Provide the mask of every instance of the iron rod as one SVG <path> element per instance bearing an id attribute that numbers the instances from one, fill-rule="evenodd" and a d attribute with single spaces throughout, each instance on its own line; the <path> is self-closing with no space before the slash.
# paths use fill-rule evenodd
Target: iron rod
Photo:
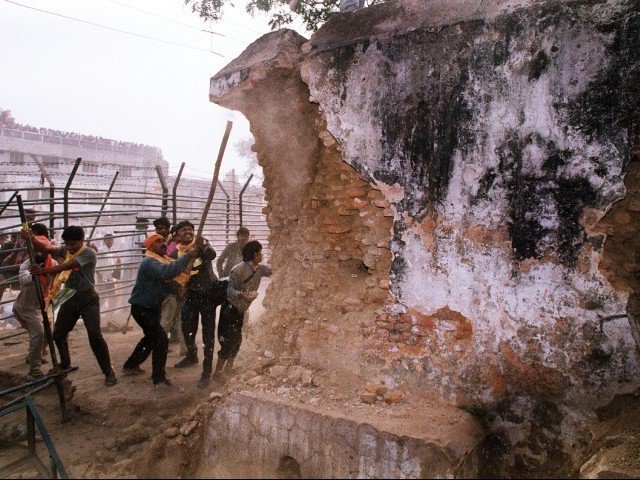
<path id="1" fill-rule="evenodd" d="M 74 178 L 81 162 L 82 158 L 77 158 L 71 172 L 67 182 L 64 189 L 64 228 L 68 227 L 68 209 L 69 191 Z"/>
<path id="2" fill-rule="evenodd" d="M 244 185 L 239 194 L 238 206 L 239 210 L 239 222 L 241 228 L 243 225 L 243 196 L 253 177 L 253 174 L 251 174 Z"/>
<path id="3" fill-rule="evenodd" d="M 162 200 L 161 205 L 162 217 L 166 217 L 168 209 L 168 188 L 164 174 L 160 165 L 156 165 L 155 168 L 161 185 L 162 193 Z"/>
<path id="4" fill-rule="evenodd" d="M 35 154 L 31 154 L 31 156 L 36 163 L 43 177 L 49 185 L 49 209 L 50 213 L 49 222 L 50 237 L 54 235 L 53 231 L 54 227 L 54 220 L 53 216 L 55 212 L 55 205 L 54 201 L 55 193 L 55 185 L 44 166 L 40 159 Z"/>
<path id="5" fill-rule="evenodd" d="M 116 171 L 114 176 L 111 182 L 108 190 L 105 196 L 93 226 L 90 235 L 89 233 L 89 238 L 93 237 L 94 234 L 99 221 L 100 220 L 105 207 L 109 199 L 112 190 L 114 186 L 119 175 L 119 171 Z"/>
<path id="6" fill-rule="evenodd" d="M 13 192 L 13 193 L 6 203 L 0 208 L 0 216 L 6 210 L 9 205 L 14 199 L 17 195 L 19 191 L 17 190 Z"/>

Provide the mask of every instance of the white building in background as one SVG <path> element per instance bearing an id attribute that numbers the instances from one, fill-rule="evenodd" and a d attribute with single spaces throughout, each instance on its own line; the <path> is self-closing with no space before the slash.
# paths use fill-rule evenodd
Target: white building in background
<path id="1" fill-rule="evenodd" d="M 168 163 L 164 159 L 161 150 L 155 147 L 23 125 L 16 122 L 8 111 L 0 109 L 0 207 L 8 200 L 15 190 L 22 190 L 23 199 L 29 202 L 39 201 L 36 209 L 44 215 L 49 214 L 49 184 L 42 171 L 46 172 L 56 188 L 55 225 L 59 229 L 63 223 L 63 191 L 77 158 L 83 158 L 73 181 L 70 196 L 70 212 L 80 215 L 86 212 L 86 217 L 76 217 L 70 223 L 91 228 L 95 220 L 90 212 L 96 212 L 116 171 L 120 172 L 114 188 L 113 199 L 108 202 L 94 237 L 100 237 L 107 233 L 124 235 L 131 231 L 137 217 L 143 217 L 151 221 L 161 215 L 162 189 L 156 169 L 158 165 L 166 180 L 169 192 L 167 217 L 172 218 L 172 191 L 176 176 L 169 175 Z M 218 249 L 223 247 L 227 240 L 233 241 L 239 224 L 238 197 L 245 182 L 232 171 L 221 180 L 222 188 L 217 188 L 214 203 L 208 218 L 207 234 Z M 178 196 L 178 221 L 187 219 L 197 224 L 212 181 L 183 175 L 179 183 Z M 264 190 L 254 179 L 244 194 L 243 223 L 255 232 L 254 238 L 267 243 L 268 231 L 262 209 L 264 205 Z M 0 228 L 17 224 L 15 205 L 11 205 L 0 218 Z"/>
<path id="2" fill-rule="evenodd" d="M 72 133 L 41 129 L 16 123 L 6 111 L 0 111 L 0 205 L 7 201 L 15 190 L 22 190 L 23 200 L 30 202 L 49 199 L 49 177 L 56 189 L 55 215 L 61 217 L 56 220 L 56 227 L 62 224 L 62 193 L 77 158 L 82 160 L 73 182 L 70 196 L 70 212 L 93 211 L 104 195 L 101 191 L 108 187 L 116 172 L 120 172 L 114 189 L 135 192 L 140 197 L 152 193 L 162 193 L 156 170 L 157 165 L 167 176 L 168 165 L 158 148 Z M 135 223 L 136 209 L 143 213 L 143 208 L 157 202 L 153 199 L 131 198 L 130 202 L 121 198 L 107 206 L 106 210 L 132 211 L 123 218 L 105 217 L 103 223 Z M 13 204 L 3 215 L 0 226 L 16 223 L 16 219 L 7 218 L 8 214 L 17 212 Z M 73 223 L 85 226 L 93 225 L 93 220 L 87 217 L 74 219 Z M 40 204 L 35 208 L 43 213 L 49 213 L 49 205 Z M 134 196 L 114 193 L 115 196 Z"/>

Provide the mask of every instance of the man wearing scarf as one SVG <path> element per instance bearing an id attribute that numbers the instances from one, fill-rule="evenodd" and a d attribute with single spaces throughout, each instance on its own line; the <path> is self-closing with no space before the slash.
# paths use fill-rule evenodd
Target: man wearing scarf
<path id="1" fill-rule="evenodd" d="M 218 279 L 213 270 L 212 261 L 216 257 L 216 253 L 209 244 L 205 243 L 200 255 L 193 263 L 190 268 L 174 280 L 185 288 L 184 302 L 181 313 L 183 334 L 187 349 L 187 356 L 174 365 L 175 368 L 184 368 L 198 363 L 196 336 L 198 329 L 198 317 L 201 317 L 202 329 L 202 338 L 204 346 L 204 354 L 202 375 L 198 385 L 202 387 L 208 385 L 212 372 L 213 356 L 215 337 L 215 317 L 216 307 L 222 302 L 217 299 L 216 290 Z M 190 247 L 194 239 L 194 225 L 187 220 L 176 224 L 178 245 L 173 254 L 174 258 L 181 258 Z"/>
<path id="2" fill-rule="evenodd" d="M 105 385 L 109 387 L 117 384 L 117 379 L 111 365 L 109 349 L 102 335 L 100 324 L 100 300 L 95 288 L 96 252 L 86 246 L 84 239 L 84 230 L 78 226 L 69 226 L 61 233 L 65 246 L 57 247 L 45 244 L 32 236 L 33 245 L 35 250 L 62 257 L 66 260 L 57 266 L 45 267 L 33 264 L 30 269 L 33 275 L 57 274 L 49 293 L 49 299 L 62 298 L 54 328 L 53 337 L 60 354 L 60 367 L 65 370 L 71 367 L 71 361 L 68 343 L 68 335 L 74 328 L 78 320 L 82 317 L 89 339 L 91 348 L 105 377 Z"/>
<path id="3" fill-rule="evenodd" d="M 190 260 L 197 257 L 202 246 L 201 238 L 194 241 L 191 249 L 177 261 L 173 262 L 171 258 L 164 256 L 164 236 L 157 234 L 152 234 L 145 240 L 146 254 L 140 265 L 129 302 L 131 306 L 131 313 L 134 319 L 142 328 L 144 335 L 123 367 L 123 373 L 130 375 L 138 375 L 144 373 L 139 366 L 152 354 L 152 381 L 156 387 L 164 388 L 171 387 L 171 383 L 166 377 L 165 371 L 168 347 L 167 335 L 160 323 L 162 303 L 171 288 L 172 279 L 178 275 L 188 266 Z"/>
<path id="4" fill-rule="evenodd" d="M 20 266 L 28 257 L 28 252 L 26 246 L 26 239 L 18 233 L 15 236 L 11 252 L 3 258 L 1 266 L 4 267 L 0 274 L 0 301 L 2 299 L 4 292 L 7 288 L 11 288 L 14 283 L 18 283 L 17 278 Z M 33 209 L 25 209 L 26 220 L 30 226 L 35 219 L 37 212 Z"/>
<path id="5" fill-rule="evenodd" d="M 177 297 L 179 292 L 176 290 L 167 294 L 162 305 L 161 312 L 160 322 L 167 335 L 171 335 L 172 343 L 178 343 L 180 348 L 180 356 L 186 356 L 186 345 L 182 333 L 181 316 L 182 298 Z M 173 250 L 177 247 L 177 243 L 173 239 L 175 233 L 167 217 L 159 217 L 152 222 L 155 228 L 155 233 L 162 236 L 165 241 L 165 255 L 169 256 Z M 169 248 L 173 243 L 173 247 L 170 253 Z"/>
<path id="6" fill-rule="evenodd" d="M 27 360 L 30 366 L 29 376 L 33 378 L 39 378 L 43 376 L 41 365 L 43 361 L 44 332 L 36 285 L 33 281 L 33 277 L 29 270 L 30 264 L 30 259 L 26 259 L 20 266 L 19 273 L 20 292 L 13 305 L 13 313 L 22 326 L 27 330 L 29 337 L 29 346 Z M 45 225 L 37 223 L 30 227 L 39 242 L 50 246 L 47 229 Z M 38 251 L 35 254 L 36 263 L 46 268 L 54 267 L 56 263 L 49 254 Z M 48 275 L 38 275 L 42 287 L 43 295 L 47 296 L 52 278 Z"/>

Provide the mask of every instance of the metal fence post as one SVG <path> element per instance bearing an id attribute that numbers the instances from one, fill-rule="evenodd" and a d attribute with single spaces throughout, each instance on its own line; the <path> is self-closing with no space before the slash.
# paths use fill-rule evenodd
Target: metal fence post
<path id="1" fill-rule="evenodd" d="M 225 229 L 225 241 L 227 245 L 229 243 L 230 231 L 230 213 L 231 199 L 229 195 L 223 185 L 219 180 L 218 185 L 226 197 L 226 206 Z"/>
<path id="2" fill-rule="evenodd" d="M 238 209 L 239 207 L 239 222 L 241 228 L 243 225 L 243 196 L 252 179 L 254 175 L 252 174 L 251 174 L 244 185 L 239 194 Z"/>
<path id="3" fill-rule="evenodd" d="M 161 217 L 167 217 L 168 205 L 168 188 L 164 174 L 160 165 L 156 165 L 155 167 L 161 186 L 162 190 Z"/>
<path id="4" fill-rule="evenodd" d="M 55 220 L 55 187 L 54 183 L 49 175 L 40 159 L 34 154 L 30 154 L 36 163 L 42 175 L 49 185 L 49 210 L 50 214 L 49 221 L 49 226 L 50 234 L 51 238 L 54 238 Z"/>
<path id="5" fill-rule="evenodd" d="M 172 215 L 173 225 L 177 224 L 177 188 L 179 183 L 185 166 L 185 162 L 182 162 L 174 183 L 172 193 Z"/>
<path id="6" fill-rule="evenodd" d="M 68 227 L 69 213 L 68 209 L 69 193 L 70 188 L 78 169 L 81 162 L 82 158 L 77 158 L 71 172 L 66 185 L 64 189 L 64 209 L 63 213 L 64 221 L 64 227 L 66 228 Z"/>
<path id="7" fill-rule="evenodd" d="M 17 189 L 11 196 L 8 200 L 0 209 L 0 215 L 7 209 L 10 204 L 18 194 L 19 191 Z"/>
<path id="8" fill-rule="evenodd" d="M 116 172 L 109 187 L 98 214 L 95 220 L 91 231 L 88 237 L 88 240 L 92 239 L 99 221 L 106 205 L 110 197 L 112 190 L 119 175 L 119 171 Z"/>

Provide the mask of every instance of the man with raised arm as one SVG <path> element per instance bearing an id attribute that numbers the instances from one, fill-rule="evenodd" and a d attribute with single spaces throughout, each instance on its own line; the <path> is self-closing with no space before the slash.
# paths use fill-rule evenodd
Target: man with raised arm
<path id="1" fill-rule="evenodd" d="M 172 289 L 172 279 L 177 276 L 187 268 L 190 260 L 199 256 L 203 246 L 202 238 L 197 238 L 181 258 L 175 261 L 164 255 L 165 248 L 164 237 L 158 234 L 152 234 L 145 241 L 146 251 L 145 256 L 140 265 L 130 299 L 131 311 L 133 317 L 143 330 L 144 335 L 123 367 L 123 373 L 130 375 L 137 375 L 144 372 L 139 366 L 152 354 L 152 380 L 155 386 L 161 388 L 171 387 L 171 383 L 166 377 L 166 363 L 168 347 L 167 335 L 160 323 L 162 303 L 165 297 Z"/>
<path id="2" fill-rule="evenodd" d="M 213 357 L 215 337 L 215 322 L 216 308 L 221 302 L 216 294 L 219 281 L 213 270 L 212 261 L 216 257 L 216 253 L 206 241 L 200 255 L 193 263 L 190 270 L 175 280 L 184 287 L 184 301 L 181 312 L 183 334 L 187 349 L 186 357 L 175 364 L 173 368 L 184 368 L 198 363 L 196 337 L 200 317 L 202 329 L 203 351 L 203 365 L 202 374 L 197 386 L 204 387 L 209 383 L 212 372 Z M 176 224 L 178 245 L 173 255 L 179 259 L 190 246 L 194 238 L 194 226 L 188 220 Z"/>

